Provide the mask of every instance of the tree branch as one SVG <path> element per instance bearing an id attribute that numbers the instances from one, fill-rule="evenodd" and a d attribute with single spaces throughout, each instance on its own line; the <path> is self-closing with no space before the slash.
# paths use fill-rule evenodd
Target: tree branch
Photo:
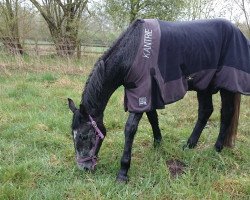
<path id="1" fill-rule="evenodd" d="M 30 0 L 33 4 L 38 10 L 41 14 L 47 23 L 52 26 L 56 26 L 52 19 L 52 17 L 47 11 L 47 13 L 42 9 L 42 5 L 37 2 L 39 1 L 34 0 Z M 44 6 L 48 5 L 47 3 L 49 2 L 45 2 L 43 1 Z"/>

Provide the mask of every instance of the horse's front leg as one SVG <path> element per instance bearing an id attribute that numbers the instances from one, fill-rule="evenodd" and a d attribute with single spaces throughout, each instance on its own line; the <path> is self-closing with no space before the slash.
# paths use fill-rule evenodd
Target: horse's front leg
<path id="1" fill-rule="evenodd" d="M 197 97 L 199 105 L 198 114 L 198 119 L 192 133 L 189 138 L 186 145 L 184 147 L 188 146 L 190 148 L 194 148 L 196 145 L 205 126 L 206 126 L 207 122 L 213 111 L 212 94 L 211 92 L 207 91 L 198 91 L 197 93 Z"/>
<path id="2" fill-rule="evenodd" d="M 222 104 L 221 111 L 221 120 L 220 131 L 217 140 L 215 144 L 215 148 L 217 152 L 221 152 L 221 151 L 223 148 L 224 141 L 228 133 L 229 129 L 234 113 L 234 101 L 235 93 L 230 92 L 226 90 L 222 89 L 220 92 Z"/>
<path id="3" fill-rule="evenodd" d="M 121 167 L 117 176 L 117 181 L 126 182 L 128 181 L 128 177 L 127 174 L 130 167 L 131 158 L 131 154 L 134 137 L 137 130 L 138 125 L 143 113 L 130 113 L 128 119 L 126 123 L 125 130 L 125 144 L 123 154 L 121 160 Z"/>
<path id="4" fill-rule="evenodd" d="M 158 146 L 161 142 L 162 138 L 161 132 L 159 126 L 157 111 L 155 110 L 151 110 L 153 111 L 150 111 L 146 113 L 149 121 L 151 125 L 153 131 L 154 141 L 154 147 Z"/>

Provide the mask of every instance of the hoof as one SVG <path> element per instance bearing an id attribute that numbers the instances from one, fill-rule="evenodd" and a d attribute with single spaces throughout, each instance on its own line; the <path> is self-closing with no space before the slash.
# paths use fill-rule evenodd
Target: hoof
<path id="1" fill-rule="evenodd" d="M 154 148 L 156 148 L 160 146 L 162 141 L 161 139 L 155 139 L 153 144 Z"/>
<path id="2" fill-rule="evenodd" d="M 221 152 L 223 148 L 223 145 L 221 143 L 217 143 L 216 142 L 215 147 L 216 152 Z"/>
<path id="3" fill-rule="evenodd" d="M 183 146 L 183 150 L 186 148 L 192 149 L 196 147 L 197 143 L 198 142 L 195 142 L 189 139 L 187 142 L 187 144 Z"/>
<path id="4" fill-rule="evenodd" d="M 118 175 L 116 179 L 117 182 L 122 183 L 127 183 L 129 180 L 128 176 L 120 175 Z"/>
<path id="5" fill-rule="evenodd" d="M 188 148 L 188 145 L 186 144 L 185 145 L 184 144 L 182 148 L 183 150 L 183 151 Z"/>

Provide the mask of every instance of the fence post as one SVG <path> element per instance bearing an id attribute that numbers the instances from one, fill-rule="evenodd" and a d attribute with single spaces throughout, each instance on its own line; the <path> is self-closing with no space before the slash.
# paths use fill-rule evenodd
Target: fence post
<path id="1" fill-rule="evenodd" d="M 77 49 L 77 59 L 80 59 L 81 57 L 81 40 L 78 40 Z"/>
<path id="2" fill-rule="evenodd" d="M 38 41 L 36 37 L 35 42 L 35 51 L 37 57 L 38 55 Z"/>

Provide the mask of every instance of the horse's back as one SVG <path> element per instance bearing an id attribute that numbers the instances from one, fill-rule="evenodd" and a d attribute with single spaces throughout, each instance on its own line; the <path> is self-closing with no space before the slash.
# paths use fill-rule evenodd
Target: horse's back
<path id="1" fill-rule="evenodd" d="M 234 92 L 240 92 L 248 95 L 250 91 L 250 53 L 249 42 L 239 29 L 230 22 L 223 19 L 215 19 L 213 20 L 202 20 L 187 22 L 173 22 L 159 21 L 161 32 L 160 49 L 158 59 L 158 65 L 161 75 L 166 83 L 180 79 L 183 75 L 187 77 L 191 76 L 194 87 L 198 90 L 205 89 L 211 84 L 215 91 L 219 88 L 225 88 Z"/>
<path id="2" fill-rule="evenodd" d="M 159 21 L 161 32 L 161 40 L 159 58 L 159 63 L 163 62 L 163 65 L 170 68 L 178 67 L 182 63 L 186 65 L 188 71 L 191 73 L 201 70 L 220 67 L 224 65 L 231 66 L 237 66 L 241 65 L 245 66 L 245 71 L 250 72 L 250 67 L 248 67 L 250 62 L 250 53 L 248 45 L 249 43 L 240 30 L 227 20 L 219 19 L 213 20 L 202 20 L 187 22 L 173 22 Z M 165 57 L 169 57 L 165 60 L 173 60 L 172 65 L 164 64 Z M 244 64 L 236 62 L 240 57 L 240 62 L 244 62 Z M 235 52 L 238 48 L 239 52 Z M 179 59 L 172 59 L 177 58 Z"/>

